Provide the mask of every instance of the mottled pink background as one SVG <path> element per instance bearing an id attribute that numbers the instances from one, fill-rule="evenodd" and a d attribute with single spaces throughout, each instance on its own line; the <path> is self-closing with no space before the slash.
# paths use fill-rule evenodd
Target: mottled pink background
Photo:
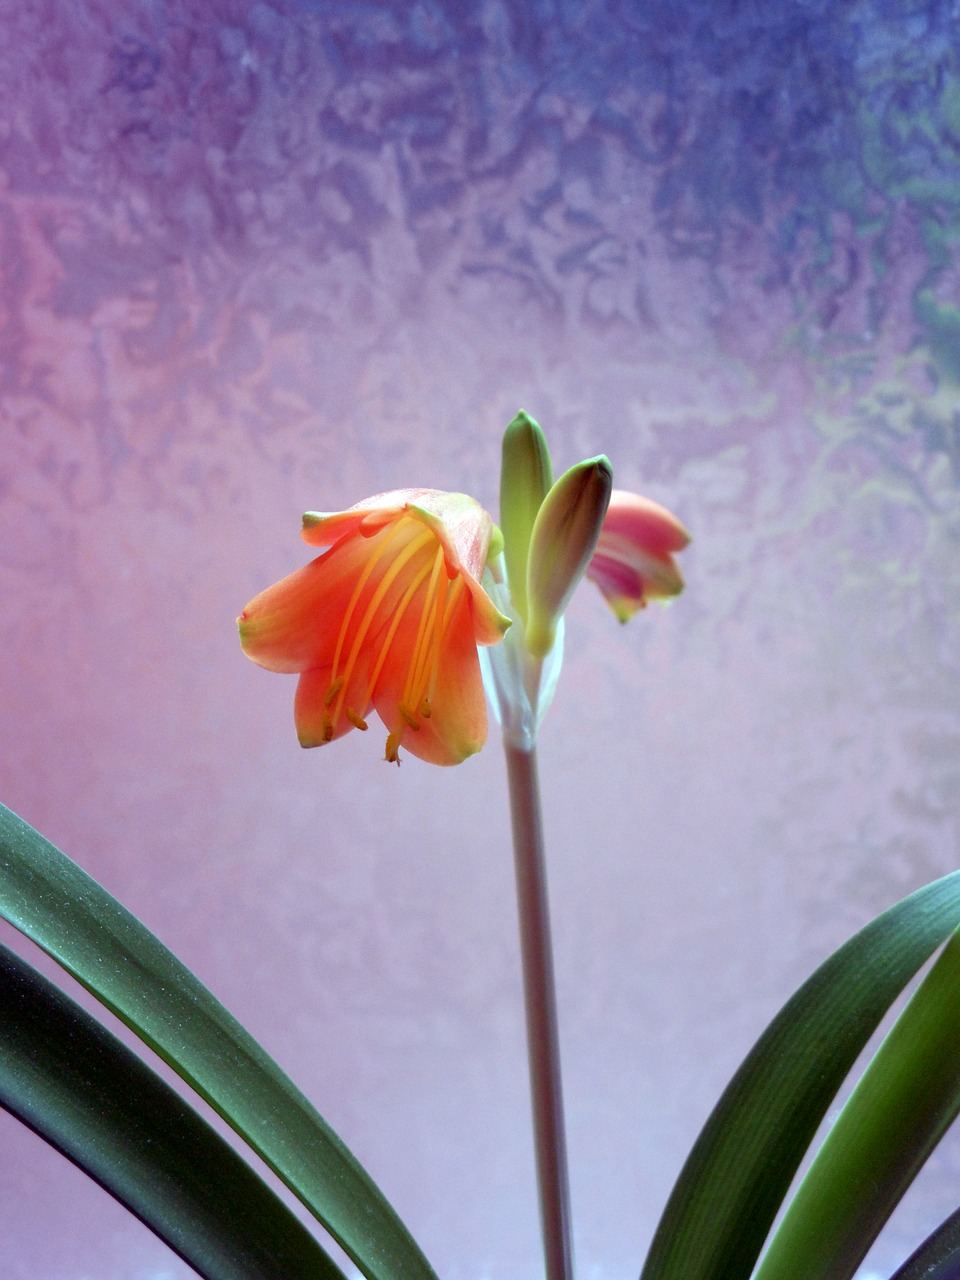
<path id="1" fill-rule="evenodd" d="M 669 504 L 693 530 L 685 597 L 621 630 L 588 587 L 569 610 L 567 664 L 541 745 L 579 1280 L 634 1277 L 678 1167 L 723 1084 L 779 1004 L 832 948 L 884 906 L 958 863 L 960 319 L 958 304 L 960 94 L 955 4 L 600 0 L 432 0 L 400 5 L 309 0 L 0 0 L 0 798 L 58 843 L 161 936 L 275 1055 L 374 1174 L 445 1280 L 532 1280 L 541 1273 L 503 765 L 496 741 L 457 770 L 384 766 L 378 734 L 354 735 L 326 751 L 300 752 L 292 728 L 293 681 L 257 670 L 240 655 L 233 618 L 251 594 L 306 560 L 298 516 L 407 484 L 463 489 L 495 505 L 500 432 L 520 406 L 544 423 L 559 467 L 605 450 L 620 484 Z M 182 1280 L 190 1271 L 84 1176 L 5 1114 L 0 1115 L 0 1273 L 8 1280 Z M 960 1200 L 960 1149 L 948 1142 L 872 1254 L 864 1273 L 887 1272 Z"/>

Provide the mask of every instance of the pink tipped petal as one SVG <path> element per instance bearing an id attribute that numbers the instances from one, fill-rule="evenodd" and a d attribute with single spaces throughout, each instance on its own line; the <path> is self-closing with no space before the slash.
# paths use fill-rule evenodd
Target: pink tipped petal
<path id="1" fill-rule="evenodd" d="M 596 584 L 619 620 L 624 623 L 646 604 L 642 579 L 633 569 L 615 560 L 596 554 L 588 568 L 587 577 Z"/>
<path id="2" fill-rule="evenodd" d="M 672 555 L 687 546 L 691 537 L 681 523 L 664 507 L 640 496 L 616 490 L 613 494 L 596 549 L 587 571 L 587 577 L 596 583 L 618 618 L 624 622 L 651 600 L 666 600 L 680 593 L 684 587 L 684 579 Z"/>
<path id="3" fill-rule="evenodd" d="M 492 518 L 478 503 L 467 495 L 440 491 L 423 491 L 416 501 L 416 505 L 436 518 L 442 531 L 441 538 L 449 563 L 477 580 L 481 577 L 486 563 L 492 529 Z"/>
<path id="4" fill-rule="evenodd" d="M 609 563 L 621 565 L 632 572 L 641 582 L 644 595 L 650 599 L 665 599 L 677 595 L 683 590 L 684 582 L 682 575 L 672 556 L 652 554 L 616 538 L 604 538 L 598 547 L 596 557 Z"/>
<path id="5" fill-rule="evenodd" d="M 667 508 L 646 498 L 621 490 L 613 490 L 604 522 L 602 536 L 617 537 L 654 555 L 664 555 L 684 549 L 690 543 L 690 535 L 683 525 Z"/>

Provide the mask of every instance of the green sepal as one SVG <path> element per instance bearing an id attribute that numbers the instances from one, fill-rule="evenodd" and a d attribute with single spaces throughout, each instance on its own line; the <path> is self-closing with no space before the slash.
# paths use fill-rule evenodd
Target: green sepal
<path id="1" fill-rule="evenodd" d="M 527 566 L 527 604 L 526 647 L 535 659 L 543 659 L 553 646 L 557 625 L 596 548 L 612 490 L 612 466 L 604 454 L 577 464 L 560 476 L 543 501 L 532 531 Z"/>
<path id="2" fill-rule="evenodd" d="M 199 1117 L 174 1090 L 111 1033 L 15 953 L 0 944 L 0 1104 L 80 1167 L 145 1223 L 201 1276 L 216 1280 L 343 1280 L 343 1274 L 294 1214 L 211 1126 Z M 16 1176 L 15 1168 L 5 1170 L 7 1186 Z"/>
<path id="3" fill-rule="evenodd" d="M 542 503 L 553 484 L 552 464 L 545 436 L 538 423 L 522 410 L 509 424 L 503 437 L 500 494 L 500 526 L 503 538 L 503 551 L 512 602 L 519 618 L 525 622 L 527 617 L 527 564 L 532 531 Z"/>

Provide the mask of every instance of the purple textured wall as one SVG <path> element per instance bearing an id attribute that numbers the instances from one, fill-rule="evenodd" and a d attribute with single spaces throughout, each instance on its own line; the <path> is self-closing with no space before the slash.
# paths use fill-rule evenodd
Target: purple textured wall
<path id="1" fill-rule="evenodd" d="M 505 788 L 497 742 L 456 770 L 385 766 L 373 734 L 302 753 L 292 731 L 292 683 L 242 659 L 233 618 L 251 594 L 309 558 L 297 535 L 302 509 L 336 509 L 378 491 L 412 484 L 464 490 L 495 506 L 500 431 L 520 406 L 545 425 L 559 466 L 605 450 L 619 484 L 667 503 L 692 530 L 685 597 L 620 629 L 588 586 L 569 611 L 566 667 L 541 742 L 579 1276 L 594 1280 L 635 1275 L 669 1187 L 711 1103 L 764 1023 L 823 955 L 882 907 L 956 864 L 960 663 L 960 318 L 958 292 L 960 93 L 955 3 L 636 4 L 615 0 L 428 0 L 412 5 L 294 0 L 40 0 L 0 3 L 0 797 L 79 861 L 175 949 L 285 1066 L 378 1179 L 445 1280 L 532 1280 L 540 1270 Z M 91 1183 L 8 1117 L 0 1114 L 0 1272 L 11 1280 L 179 1280 L 188 1270 Z M 867 1267 L 890 1268 L 960 1197 L 960 1155 L 952 1144 L 900 1211 Z"/>

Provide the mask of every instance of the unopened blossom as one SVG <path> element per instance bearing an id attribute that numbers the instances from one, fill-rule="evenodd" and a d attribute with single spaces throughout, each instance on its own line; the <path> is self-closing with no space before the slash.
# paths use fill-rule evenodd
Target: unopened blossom
<path id="1" fill-rule="evenodd" d="M 680 594 L 685 582 L 673 556 L 690 544 L 690 535 L 677 518 L 663 506 L 639 495 L 620 490 L 613 490 L 595 550 L 585 575 L 597 584 L 616 616 L 624 623 L 651 600 L 663 600 Z"/>
<path id="2" fill-rule="evenodd" d="M 621 621 L 625 621 L 651 599 L 665 599 L 683 590 L 683 580 L 673 556 L 690 542 L 688 532 L 667 509 L 643 497 L 612 488 L 612 468 L 604 454 L 574 465 L 555 481 L 547 442 L 538 422 L 522 411 L 510 423 L 503 438 L 500 515 L 504 545 L 501 556 L 491 557 L 484 583 L 500 610 L 514 620 L 503 646 L 482 654 L 484 678 L 494 711 L 510 744 L 528 750 L 533 746 L 543 717 L 552 699 L 562 663 L 564 612 L 581 577 L 595 581 Z"/>

